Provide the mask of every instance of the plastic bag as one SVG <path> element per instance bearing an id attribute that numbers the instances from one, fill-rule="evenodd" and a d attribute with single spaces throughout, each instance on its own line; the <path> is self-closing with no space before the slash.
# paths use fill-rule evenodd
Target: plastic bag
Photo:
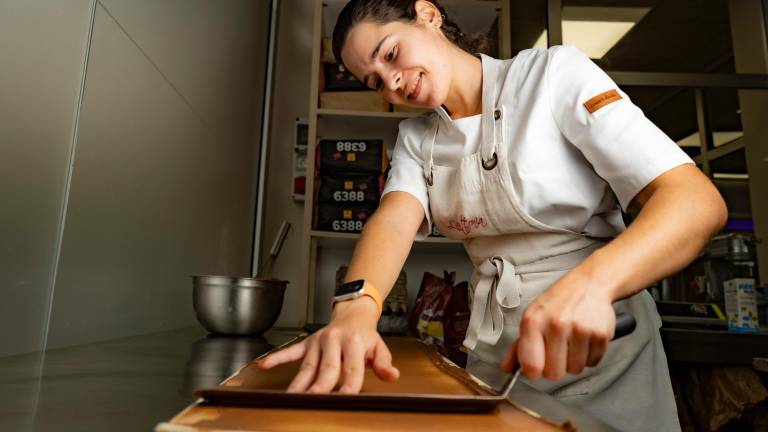
<path id="1" fill-rule="evenodd" d="M 424 274 L 414 307 L 409 320 L 409 325 L 412 335 L 427 343 L 435 346 L 440 353 L 461 367 L 465 367 L 467 358 L 466 351 L 462 344 L 468 327 L 470 311 L 468 301 L 468 282 L 455 283 L 455 272 L 450 273 L 446 271 L 443 278 L 427 272 Z"/>

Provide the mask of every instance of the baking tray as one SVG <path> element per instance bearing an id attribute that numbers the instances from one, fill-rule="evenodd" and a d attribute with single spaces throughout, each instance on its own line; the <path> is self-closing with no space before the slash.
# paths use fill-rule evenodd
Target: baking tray
<path id="1" fill-rule="evenodd" d="M 505 398 L 483 383 L 476 380 L 464 370 L 437 353 L 434 348 L 411 338 L 390 338 L 386 341 L 392 353 L 395 365 L 401 372 L 400 378 L 393 383 L 382 382 L 367 368 L 362 391 L 357 395 L 342 394 L 335 391 L 327 394 L 289 393 L 285 390 L 298 370 L 299 362 L 280 365 L 268 371 L 261 370 L 252 362 L 223 384 L 215 388 L 195 390 L 195 395 L 205 400 L 207 404 L 325 409 L 450 412 L 473 413 L 487 413 L 493 411 Z"/>
<path id="2" fill-rule="evenodd" d="M 195 395 L 204 399 L 208 404 L 223 405 L 272 407 L 286 407 L 310 409 L 341 409 L 364 410 L 403 411 L 434 412 L 487 413 L 492 411 L 505 399 L 501 396 L 467 396 L 431 394 L 363 393 L 356 395 L 334 393 L 322 394 L 288 393 L 281 391 L 233 388 L 219 388 L 196 390 Z"/>

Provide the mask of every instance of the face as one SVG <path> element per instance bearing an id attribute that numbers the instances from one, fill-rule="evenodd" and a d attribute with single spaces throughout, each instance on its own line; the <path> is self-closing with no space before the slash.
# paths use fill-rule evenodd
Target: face
<path id="1" fill-rule="evenodd" d="M 349 71 L 368 86 L 381 92 L 389 102 L 398 105 L 407 105 L 433 108 L 441 105 L 445 101 L 451 82 L 451 69 L 448 55 L 450 43 L 440 31 L 439 15 L 420 15 L 420 19 L 415 23 L 394 22 L 383 24 L 371 22 L 360 22 L 351 29 L 341 52 L 342 58 Z"/>

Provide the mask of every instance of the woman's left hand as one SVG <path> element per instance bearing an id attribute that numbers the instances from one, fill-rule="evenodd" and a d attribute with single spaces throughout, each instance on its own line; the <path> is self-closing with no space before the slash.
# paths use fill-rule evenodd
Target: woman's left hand
<path id="1" fill-rule="evenodd" d="M 601 359 L 614 335 L 616 317 L 609 292 L 593 282 L 573 272 L 562 278 L 539 296 L 529 305 L 523 315 L 520 326 L 520 337 L 510 346 L 501 368 L 509 373 L 519 364 L 524 374 L 531 379 L 545 378 L 555 381 L 564 377 L 565 373 L 578 374 L 587 366 L 595 366 Z"/>

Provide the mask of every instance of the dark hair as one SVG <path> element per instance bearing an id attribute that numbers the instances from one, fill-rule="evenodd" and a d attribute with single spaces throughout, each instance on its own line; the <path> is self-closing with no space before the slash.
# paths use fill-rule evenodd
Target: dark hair
<path id="1" fill-rule="evenodd" d="M 351 28 L 358 23 L 365 21 L 370 21 L 384 24 L 396 21 L 411 23 L 415 21 L 417 17 L 415 6 L 416 0 L 351 0 L 344 7 L 338 17 L 334 28 L 332 46 L 337 63 L 342 64 L 341 51 Z M 482 34 L 464 34 L 453 21 L 448 18 L 443 7 L 435 0 L 425 0 L 435 5 L 442 15 L 441 30 L 446 37 L 459 47 L 472 54 L 486 51 L 488 47 L 487 39 Z"/>

